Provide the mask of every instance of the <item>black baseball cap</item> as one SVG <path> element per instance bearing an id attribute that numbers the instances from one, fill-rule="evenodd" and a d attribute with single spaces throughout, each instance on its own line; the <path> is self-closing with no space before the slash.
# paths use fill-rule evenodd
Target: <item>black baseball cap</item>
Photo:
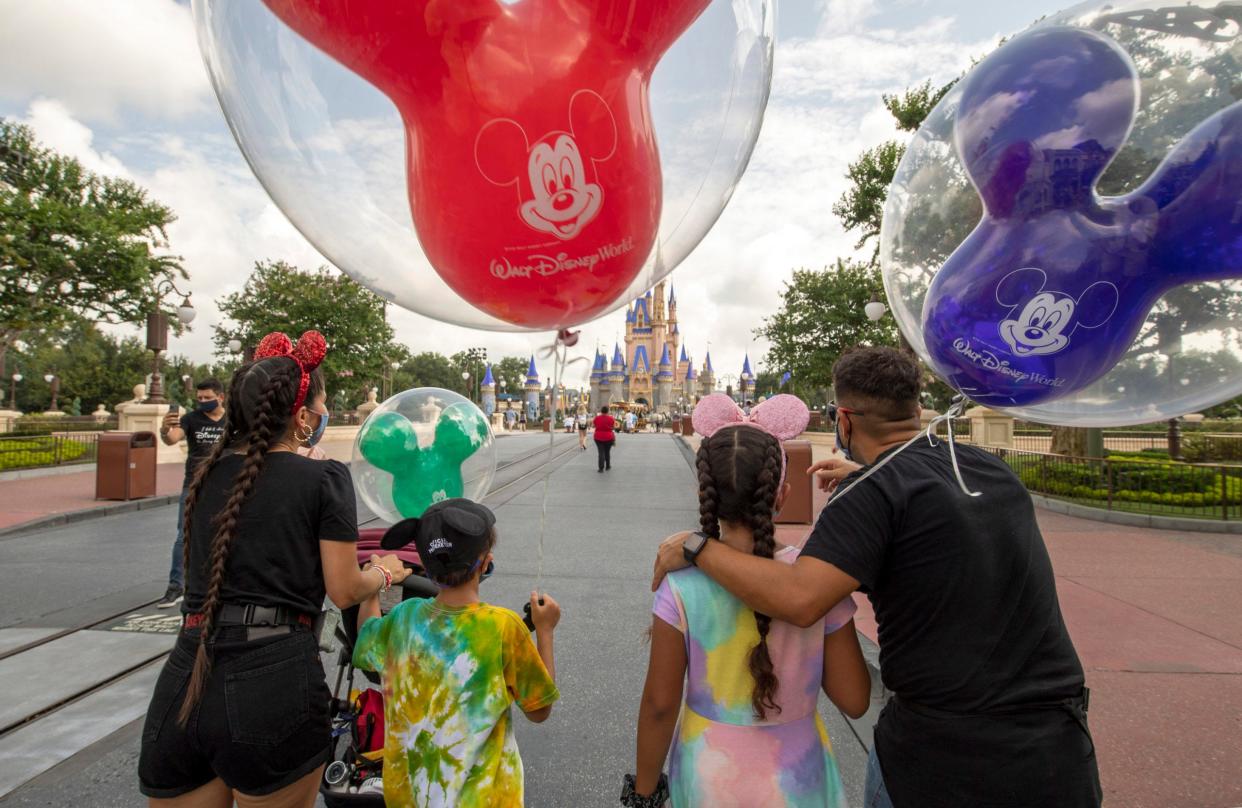
<path id="1" fill-rule="evenodd" d="M 434 503 L 420 517 L 407 519 L 395 524 L 384 535 L 381 541 L 382 549 L 395 550 L 414 542 L 424 568 L 431 577 L 435 578 L 469 570 L 481 556 L 488 545 L 491 530 L 495 523 L 495 516 L 487 507 L 464 498 L 453 498 Z"/>

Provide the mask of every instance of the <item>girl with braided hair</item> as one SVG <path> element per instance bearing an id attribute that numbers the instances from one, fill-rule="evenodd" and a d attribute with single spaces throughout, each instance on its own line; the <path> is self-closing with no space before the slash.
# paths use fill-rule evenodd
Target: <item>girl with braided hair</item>
<path id="1" fill-rule="evenodd" d="M 870 681 L 853 624 L 854 602 L 847 597 L 816 623 L 805 629 L 754 612 L 693 566 L 666 576 L 655 596 L 651 657 L 639 715 L 637 775 L 627 785 L 628 805 L 663 805 L 663 783 L 673 806 L 841 808 L 845 798 L 836 762 L 816 705 L 820 689 L 847 715 L 858 718 L 869 705 Z M 719 541 L 753 555 L 793 564 L 798 549 L 777 545 L 773 519 L 789 490 L 781 441 L 803 431 L 810 416 L 801 400 L 789 395 L 775 396 L 745 415 L 727 395 L 714 394 L 703 399 L 693 413 L 693 427 L 703 437 L 696 460 L 702 541 Z M 660 774 L 666 755 L 670 766 L 666 782 Z"/>
<path id="2" fill-rule="evenodd" d="M 184 523 L 186 584 L 182 630 L 156 684 L 143 731 L 139 765 L 140 787 L 152 807 L 313 806 L 329 748 L 329 694 L 312 626 L 327 594 L 342 609 L 361 602 L 408 575 L 397 556 L 373 557 L 370 567 L 360 571 L 356 559 L 357 523 L 355 499 L 348 469 L 337 461 L 313 461 L 295 451 L 316 443 L 328 421 L 323 378 L 317 369 L 326 349 L 322 335 L 307 331 L 295 345 L 283 334 L 268 335 L 258 346 L 255 360 L 240 367 L 231 379 L 224 436 L 196 471 L 187 492 Z"/>

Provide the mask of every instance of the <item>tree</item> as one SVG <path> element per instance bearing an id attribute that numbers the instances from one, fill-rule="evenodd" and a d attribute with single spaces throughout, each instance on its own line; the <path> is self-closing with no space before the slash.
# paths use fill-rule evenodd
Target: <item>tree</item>
<path id="1" fill-rule="evenodd" d="M 765 359 L 766 366 L 790 371 L 800 385 L 828 387 L 831 383 L 831 368 L 844 348 L 856 345 L 898 345 L 897 329 L 892 317 L 873 322 L 865 315 L 864 306 L 871 296 L 882 287 L 879 267 L 874 264 L 839 259 L 835 266 L 820 271 L 797 269 L 783 291 L 781 307 L 776 314 L 764 319 L 763 324 L 755 333 L 769 341 L 770 347 Z"/>
<path id="2" fill-rule="evenodd" d="M 399 391 L 419 387 L 434 387 L 452 390 L 458 390 L 461 386 L 460 370 L 456 369 L 448 357 L 436 352 L 422 352 L 407 359 L 397 371 L 395 389 Z"/>
<path id="3" fill-rule="evenodd" d="M 841 221 L 847 231 L 858 231 L 860 236 L 854 248 L 861 249 L 869 239 L 879 237 L 888 189 L 905 151 L 905 146 L 895 141 L 889 141 L 866 151 L 848 167 L 847 177 L 852 185 L 833 206 L 832 211 Z M 901 96 L 882 95 L 883 102 L 894 118 L 899 130 L 915 132 L 936 104 L 953 87 L 953 81 L 933 91 L 930 80 L 919 86 L 906 92 Z M 879 257 L 877 245 L 872 261 Z"/>
<path id="4" fill-rule="evenodd" d="M 8 350 L 25 335 L 39 329 L 56 330 L 76 318 L 112 323 L 141 323 L 153 307 L 155 282 L 187 277 L 178 257 L 167 253 L 167 228 L 176 218 L 170 209 L 148 198 L 146 190 L 127 180 L 95 175 L 76 161 L 38 145 L 30 128 L 0 118 L 0 368 L 4 367 Z"/>
<path id="5" fill-rule="evenodd" d="M 53 373 L 59 377 L 60 401 L 68 406 L 74 398 L 79 398 L 84 412 L 91 412 L 101 403 L 111 410 L 119 403 L 131 399 L 133 386 L 143 381 L 151 368 L 151 355 L 139 339 L 132 337 L 120 338 L 101 332 L 94 324 L 81 319 L 76 319 L 59 329 L 34 331 L 10 350 L 9 367 L 24 374 L 23 380 L 17 387 L 19 408 L 27 412 L 45 410 L 50 402 L 50 387 L 43 379 L 44 373 Z M 185 392 L 181 377 L 188 374 L 196 381 L 216 373 L 213 369 L 193 363 L 183 357 L 175 356 L 166 360 L 167 395 L 182 405 L 189 405 L 193 395 Z"/>
<path id="6" fill-rule="evenodd" d="M 497 384 L 498 394 L 503 390 L 499 387 L 502 381 L 506 382 L 507 386 L 503 391 L 520 399 L 524 392 L 524 388 L 529 361 L 529 357 L 505 357 L 493 364 L 493 376 Z"/>
<path id="7" fill-rule="evenodd" d="M 357 392 L 379 384 L 393 361 L 399 361 L 409 353 L 393 342 L 394 332 L 386 320 L 386 301 L 346 276 L 330 272 L 325 266 L 313 271 L 303 271 L 282 261 L 257 262 L 243 290 L 219 300 L 218 307 L 223 315 L 237 324 L 233 329 L 216 325 L 214 338 L 217 356 L 231 356 L 227 348 L 228 341 L 235 338 L 251 347 L 271 331 L 283 331 L 295 340 L 304 331 L 312 329 L 321 331 L 330 349 L 322 366 L 330 393 L 337 385 Z"/>

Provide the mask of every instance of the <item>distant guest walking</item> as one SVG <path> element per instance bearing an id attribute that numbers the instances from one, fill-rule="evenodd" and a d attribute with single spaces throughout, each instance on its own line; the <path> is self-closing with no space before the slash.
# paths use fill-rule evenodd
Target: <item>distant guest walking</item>
<path id="1" fill-rule="evenodd" d="M 593 422 L 594 428 L 594 440 L 597 448 L 598 460 L 598 472 L 601 473 L 611 468 L 611 451 L 615 441 L 616 420 L 609 414 L 607 406 L 601 408 L 600 414 L 595 417 Z"/>
<path id="2" fill-rule="evenodd" d="M 183 486 L 179 501 L 176 538 L 173 547 L 167 590 L 156 608 L 169 608 L 181 602 L 184 591 L 183 545 L 184 539 L 184 510 L 190 483 L 197 467 L 211 452 L 225 432 L 224 387 L 215 377 L 201 380 L 196 386 L 196 408 L 180 416 L 174 409 L 166 415 L 160 429 L 161 440 L 167 445 L 175 445 L 185 438 L 188 448 Z"/>

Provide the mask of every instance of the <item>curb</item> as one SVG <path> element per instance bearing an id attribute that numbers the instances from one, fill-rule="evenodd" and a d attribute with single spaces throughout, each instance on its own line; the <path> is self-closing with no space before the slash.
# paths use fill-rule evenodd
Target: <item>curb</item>
<path id="1" fill-rule="evenodd" d="M 1036 506 L 1052 512 L 1089 520 L 1126 526 L 1176 531 L 1242 535 L 1242 521 L 1225 521 L 1141 514 L 1107 510 L 1065 501 L 1030 492 L 1031 500 Z"/>
<path id="2" fill-rule="evenodd" d="M 145 510 L 177 503 L 180 498 L 179 494 L 158 496 L 73 511 L 52 514 L 0 529 L 0 539 L 18 535 L 123 513 Z"/>

